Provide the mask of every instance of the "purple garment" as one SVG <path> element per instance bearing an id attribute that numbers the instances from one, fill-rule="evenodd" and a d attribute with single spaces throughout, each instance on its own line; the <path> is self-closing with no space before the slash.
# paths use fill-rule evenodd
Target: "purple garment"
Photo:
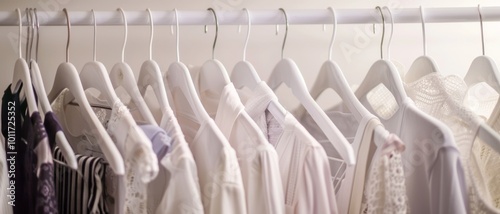
<path id="1" fill-rule="evenodd" d="M 61 125 L 60 125 L 56 115 L 52 112 L 47 112 L 45 115 L 44 122 L 44 126 L 48 135 L 49 140 L 49 144 L 52 152 L 54 151 L 56 140 L 56 135 L 60 130 L 61 132 L 63 131 Z"/>
<path id="2" fill-rule="evenodd" d="M 35 196 L 35 213 L 40 214 L 57 214 L 58 212 L 57 201 L 55 193 L 54 176 L 54 168 L 52 162 L 47 162 L 40 165 L 39 173 L 37 178 L 36 187 L 36 194 L 31 194 Z M 33 148 L 44 147 L 48 150 L 50 150 L 49 145 L 47 133 L 46 131 L 39 113 L 38 112 L 34 112 L 31 117 L 34 128 L 36 134 Z M 51 154 L 49 151 L 49 155 Z"/>
<path id="3" fill-rule="evenodd" d="M 151 140 L 152 144 L 153 150 L 157 156 L 158 160 L 161 160 L 168 152 L 172 142 L 172 138 L 168 136 L 166 132 L 158 126 L 154 125 L 146 124 L 144 125 L 139 125 L 139 126 L 150 140 Z"/>

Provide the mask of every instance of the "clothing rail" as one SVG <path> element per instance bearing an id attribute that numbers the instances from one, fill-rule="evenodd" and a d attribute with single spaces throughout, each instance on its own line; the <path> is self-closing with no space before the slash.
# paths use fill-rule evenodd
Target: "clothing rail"
<path id="1" fill-rule="evenodd" d="M 424 8 L 425 23 L 471 22 L 479 22 L 478 7 L 456 7 L 454 8 Z M 332 24 L 332 13 L 327 9 L 309 9 L 307 10 L 286 10 L 288 18 L 289 24 L 295 25 L 299 24 Z M 382 19 L 378 10 L 374 9 L 336 9 L 336 15 L 338 24 L 347 24 L 380 23 Z M 178 10 L 178 20 L 180 25 L 211 25 L 215 24 L 213 15 L 210 11 L 198 10 L 194 11 Z M 266 25 L 285 24 L 285 20 L 283 14 L 280 10 L 256 10 L 248 9 L 251 13 L 251 19 L 252 25 Z M 247 14 L 242 10 L 233 10 L 231 11 L 216 11 L 219 25 L 247 25 Z M 395 23 L 421 23 L 420 8 L 400 8 L 391 10 L 393 14 Z M 63 11 L 37 11 L 41 26 L 59 26 L 66 25 L 66 19 Z M 123 21 L 119 11 L 95 11 L 96 24 L 100 26 L 122 25 Z M 93 25 L 92 15 L 90 11 L 69 11 L 71 26 L 80 26 Z M 143 11 L 124 11 L 127 17 L 128 25 L 149 25 L 148 12 L 144 9 Z M 163 10 L 161 11 L 152 11 L 155 25 L 175 25 L 174 10 Z M 18 25 L 18 19 L 16 11 L 0 11 L 0 26 L 14 26 Z M 481 7 L 483 21 L 500 21 L 500 7 Z M 26 25 L 26 20 L 23 7 L 23 21 Z M 388 14 L 385 10 L 386 21 L 389 22 Z"/>

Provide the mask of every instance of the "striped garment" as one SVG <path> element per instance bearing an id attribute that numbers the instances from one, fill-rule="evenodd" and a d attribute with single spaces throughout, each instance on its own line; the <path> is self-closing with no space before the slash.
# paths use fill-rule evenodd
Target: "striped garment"
<path id="1" fill-rule="evenodd" d="M 78 163 L 78 172 L 60 164 L 55 164 L 55 180 L 56 190 L 59 208 L 59 213 L 84 214 L 100 214 L 109 213 L 109 210 L 106 205 L 104 200 L 105 196 L 105 174 L 106 166 L 103 158 L 86 156 L 77 154 L 76 156 Z M 64 162 L 64 158 L 59 148 L 55 146 L 54 153 L 54 159 L 59 161 Z"/>

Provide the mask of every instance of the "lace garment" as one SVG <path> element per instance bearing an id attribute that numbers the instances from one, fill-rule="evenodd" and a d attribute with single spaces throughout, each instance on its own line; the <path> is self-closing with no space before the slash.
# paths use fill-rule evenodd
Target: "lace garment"
<path id="1" fill-rule="evenodd" d="M 495 164 L 491 166 L 491 161 L 495 161 L 495 159 L 488 159 L 493 155 L 499 155 L 494 153 L 488 152 L 484 144 L 475 139 L 476 130 L 482 121 L 478 116 L 463 104 L 467 91 L 467 86 L 463 80 L 456 76 L 450 76 L 444 77 L 437 73 L 432 73 L 414 82 L 404 85 L 409 96 L 414 100 L 416 105 L 425 112 L 444 122 L 452 131 L 459 151 L 461 160 L 464 165 L 464 171 L 468 188 L 470 209 L 471 213 L 499 213 L 489 208 L 495 204 L 498 208 L 498 202 L 491 201 L 489 192 L 500 188 L 499 170 L 500 163 L 497 157 Z M 496 174 L 489 174 L 496 171 Z"/>
<path id="2" fill-rule="evenodd" d="M 365 208 L 362 213 L 409 213 L 406 194 L 405 178 L 401 154 L 404 149 L 404 145 L 400 139 L 394 134 L 390 134 L 385 143 L 377 154 L 374 156 L 365 188 L 364 194 L 365 196 Z"/>
<path id="3" fill-rule="evenodd" d="M 111 198 L 106 200 L 110 209 L 116 209 L 110 212 L 141 214 L 147 213 L 147 188 L 146 184 L 154 178 L 158 172 L 158 162 L 150 141 L 142 141 L 147 138 L 142 130 L 137 126 L 128 109 L 122 102 L 118 101 L 113 104 L 111 111 L 101 108 L 93 108 L 94 111 L 98 118 L 107 130 L 108 133 L 115 143 L 123 158 L 125 163 L 125 176 L 116 176 L 112 173 L 109 173 L 109 169 L 105 171 L 106 176 L 105 181 L 107 188 Z M 96 138 L 90 133 L 83 131 L 84 137 L 87 143 L 79 143 L 87 148 L 83 149 L 77 149 L 77 151 L 86 151 L 92 157 L 94 153 L 98 156 L 102 155 L 98 146 Z M 52 105 L 57 116 L 63 120 L 68 120 L 64 114 L 64 98 L 68 91 L 64 90 Z M 106 106 L 106 102 L 96 97 L 89 92 L 86 92 L 88 100 L 92 104 L 98 104 Z"/>
<path id="4" fill-rule="evenodd" d="M 500 213 L 500 155 L 479 139 L 475 140 L 472 150 L 473 150 L 471 157 L 473 159 L 472 164 L 476 164 L 471 169 L 471 174 L 476 175 L 475 178 L 481 181 L 473 183 L 476 191 L 472 192 L 472 201 L 477 204 L 473 207 L 473 213 Z M 465 105 L 471 108 L 474 112 L 488 120 L 488 123 L 495 131 L 500 132 L 500 123 L 498 109 L 495 109 L 498 98 L 498 94 L 491 87 L 479 84 L 469 88 L 469 95 L 465 100 Z"/>
<path id="5" fill-rule="evenodd" d="M 134 126 L 126 127 L 130 124 L 135 124 L 127 107 L 122 102 L 116 102 L 112 108 L 111 114 L 108 121 L 100 121 L 107 123 L 107 130 L 110 135 L 117 143 L 118 148 L 125 160 L 125 182 L 124 180 L 125 193 L 124 198 L 119 192 L 118 199 L 119 202 L 124 200 L 125 213 L 136 214 L 147 214 L 147 183 L 153 179 L 158 174 L 158 165 L 155 153 L 153 152 L 151 142 L 144 142 L 140 139 L 148 139 L 138 126 Z M 119 187 L 124 185 L 119 181 L 118 181 Z"/>

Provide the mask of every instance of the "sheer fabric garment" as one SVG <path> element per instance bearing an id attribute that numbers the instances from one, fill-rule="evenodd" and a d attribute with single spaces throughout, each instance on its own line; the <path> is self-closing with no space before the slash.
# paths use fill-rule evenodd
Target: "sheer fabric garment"
<path id="1" fill-rule="evenodd" d="M 500 173 L 500 157 L 479 139 L 475 136 L 480 123 L 485 122 L 463 104 L 467 91 L 467 86 L 465 82 L 458 77 L 453 75 L 444 77 L 438 73 L 433 73 L 425 76 L 416 81 L 406 85 L 406 89 L 415 102 L 418 107 L 447 124 L 452 130 L 454 134 L 456 142 L 461 154 L 462 163 L 464 163 L 464 170 L 467 176 L 467 183 L 469 190 L 470 209 L 471 213 L 499 213 L 500 186 L 500 178 L 498 173 Z M 494 195 L 495 189 L 497 201 L 494 200 Z"/>
<path id="2" fill-rule="evenodd" d="M 144 142 L 140 139 L 148 139 L 140 128 L 136 125 L 128 109 L 120 102 L 116 102 L 111 107 L 111 111 L 101 108 L 92 108 L 106 128 L 108 133 L 112 138 L 125 161 L 125 176 L 115 176 L 109 169 L 105 173 L 107 189 L 112 200 L 106 200 L 109 204 L 110 212 L 129 213 L 147 213 L 147 196 L 146 183 L 150 182 L 158 173 L 158 163 L 150 141 Z M 65 133 L 69 133 L 67 138 L 76 153 L 83 154 L 88 156 L 103 157 L 96 140 L 98 140 L 92 134 L 92 130 L 77 121 L 83 121 L 78 108 L 68 106 L 64 106 L 68 92 L 67 89 L 61 92 L 52 105 L 54 111 L 62 123 Z M 100 99 L 87 91 L 87 97 L 90 103 L 99 105 L 106 106 L 106 102 Z M 86 142 L 79 143 L 83 138 Z M 70 119 L 67 115 L 73 115 Z"/>
<path id="3" fill-rule="evenodd" d="M 374 131 L 377 126 L 381 126 L 381 122 L 375 117 L 365 117 L 359 123 L 354 116 L 342 103 L 325 111 L 330 120 L 338 127 L 341 132 L 352 145 L 357 157 L 356 165 L 352 166 L 347 166 L 333 146 L 310 115 L 306 112 L 298 112 L 301 123 L 315 138 L 323 147 L 328 155 L 331 171 L 331 178 L 336 190 L 337 200 L 340 213 L 408 213 L 408 203 L 406 194 L 405 179 L 403 169 L 403 163 L 401 159 L 401 150 L 395 150 L 383 153 L 380 151 L 387 145 L 377 145 L 374 136 Z M 385 139 L 387 144 L 391 144 L 390 139 Z M 391 153 L 391 158 L 387 157 L 387 153 Z"/>
<path id="4" fill-rule="evenodd" d="M 199 92 L 201 100 L 208 112 L 236 152 L 242 176 L 246 199 L 247 213 L 258 214 L 265 214 L 284 213 L 284 201 L 281 177 L 279 173 L 279 167 L 278 156 L 274 148 L 263 135 L 259 128 L 248 114 L 244 111 L 244 107 L 239 98 L 237 92 L 232 83 L 228 83 L 219 96 L 211 96 L 205 92 Z"/>
<path id="5" fill-rule="evenodd" d="M 443 123 L 434 118 L 425 116 L 410 98 L 403 98 L 402 103 L 397 103 L 389 90 L 382 85 L 379 85 L 366 95 L 358 98 L 367 109 L 378 117 L 387 130 L 397 135 L 405 144 L 405 150 L 402 154 L 402 158 L 404 169 L 406 189 L 410 212 L 435 214 L 442 213 L 468 213 L 468 200 L 466 183 L 459 151 L 454 141 L 453 134 Z"/>
<path id="6" fill-rule="evenodd" d="M 204 213 L 209 214 L 232 214 L 237 213 L 244 214 L 247 212 L 244 188 L 239 165 L 235 150 L 231 146 L 228 141 L 212 119 L 199 121 L 182 92 L 176 89 L 169 89 L 168 91 L 171 95 L 172 100 L 171 104 L 186 140 L 193 155 L 196 164 Z"/>
<path id="7" fill-rule="evenodd" d="M 283 123 L 279 122 L 268 109 L 269 103 L 277 98 L 274 93 L 265 82 L 261 82 L 252 92 L 238 91 L 247 112 L 260 128 L 269 141 L 276 149 L 279 159 L 279 164 L 285 198 L 285 213 L 290 214 L 331 213 L 338 213 L 334 190 L 330 177 L 331 174 L 327 156 L 323 148 L 306 130 L 290 113 L 286 113 Z"/>

